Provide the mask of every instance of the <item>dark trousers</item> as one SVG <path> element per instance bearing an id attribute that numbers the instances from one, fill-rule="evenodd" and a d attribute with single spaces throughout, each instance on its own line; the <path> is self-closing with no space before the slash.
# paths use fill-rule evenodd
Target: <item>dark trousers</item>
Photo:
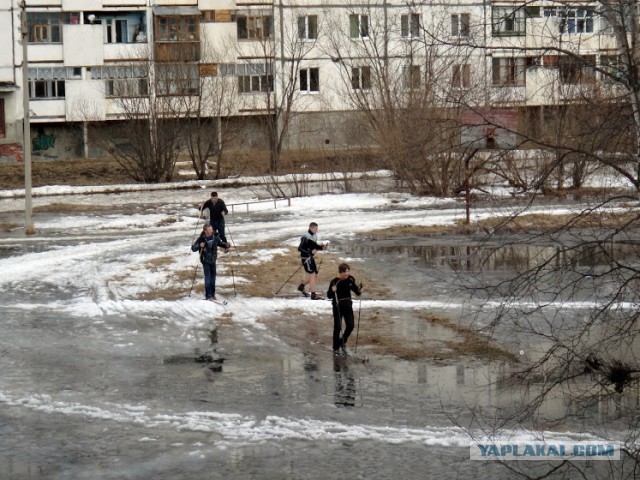
<path id="1" fill-rule="evenodd" d="M 354 328 L 354 316 L 352 306 L 352 301 L 346 299 L 339 302 L 338 306 L 333 305 L 333 316 L 334 320 L 333 335 L 333 349 L 338 350 L 342 345 L 346 345 L 348 339 Z M 340 332 L 342 323 L 342 319 L 344 319 L 345 325 L 345 329 L 342 335 L 342 340 L 340 337 Z"/>
<path id="2" fill-rule="evenodd" d="M 202 263 L 204 273 L 205 287 L 205 294 L 206 298 L 215 297 L 216 270 L 216 263 L 214 262 L 213 264 L 207 263 Z"/>
<path id="3" fill-rule="evenodd" d="M 210 222 L 214 229 L 216 231 L 222 242 L 227 243 L 227 240 L 225 234 L 225 220 L 223 216 L 216 218 L 212 218 L 211 217 Z"/>

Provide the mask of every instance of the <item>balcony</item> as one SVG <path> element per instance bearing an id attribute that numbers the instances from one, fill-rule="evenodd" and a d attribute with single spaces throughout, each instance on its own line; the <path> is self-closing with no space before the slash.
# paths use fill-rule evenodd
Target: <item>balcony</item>
<path id="1" fill-rule="evenodd" d="M 148 59 L 150 55 L 150 46 L 146 43 L 116 43 L 112 44 L 104 44 L 104 60 L 135 60 Z"/>
<path id="2" fill-rule="evenodd" d="M 75 25 L 63 25 L 63 46 L 64 62 L 65 66 L 83 66 L 102 65 L 104 61 L 103 36 L 103 26 L 98 24 L 96 25 L 86 25 L 75 24 Z"/>

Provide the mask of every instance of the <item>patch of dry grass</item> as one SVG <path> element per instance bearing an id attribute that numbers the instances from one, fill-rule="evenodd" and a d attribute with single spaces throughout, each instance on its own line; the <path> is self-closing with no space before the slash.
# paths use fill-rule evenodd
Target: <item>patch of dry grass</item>
<path id="1" fill-rule="evenodd" d="M 60 203 L 56 202 L 34 207 L 33 210 L 36 213 L 62 213 L 93 212 L 113 211 L 113 206 L 109 205 L 103 205 L 99 204 L 95 205 L 73 204 L 69 203 Z"/>
<path id="2" fill-rule="evenodd" d="M 407 236 L 433 236 L 449 234 L 471 234 L 480 232 L 512 234 L 538 232 L 554 232 L 563 229 L 615 228 L 625 225 L 640 227 L 640 215 L 636 210 L 628 212 L 594 212 L 590 213 L 553 215 L 539 214 L 523 214 L 516 217 L 493 217 L 474 222 L 468 225 L 462 220 L 458 220 L 455 224 L 449 225 L 422 226 L 412 225 L 400 225 L 373 231 L 365 235 L 369 238 L 380 239 Z"/>
<path id="3" fill-rule="evenodd" d="M 157 222 L 157 226 L 163 226 L 172 224 L 177 222 L 182 221 L 182 217 L 166 217 Z"/>
<path id="4" fill-rule="evenodd" d="M 16 223 L 4 222 L 0 222 L 0 231 L 8 232 L 14 229 L 16 229 L 22 226 L 22 225 Z"/>
<path id="5" fill-rule="evenodd" d="M 243 262 L 242 257 L 231 252 L 226 254 L 222 253 L 218 258 L 219 265 L 224 266 L 228 269 L 227 274 L 230 274 L 232 268 L 234 275 L 248 279 L 247 283 L 235 284 L 239 294 L 269 298 L 293 275 L 293 276 L 281 290 L 279 295 L 295 295 L 297 285 L 303 280 L 304 270 L 301 266 L 299 253 L 296 248 L 281 245 L 271 241 L 244 245 L 243 249 L 249 251 L 261 249 L 286 249 L 286 254 L 276 256 L 257 265 Z M 332 278 L 337 274 L 337 265 L 343 261 L 332 252 L 328 251 L 318 255 L 316 260 L 319 270 L 317 284 L 318 292 L 324 295 Z M 354 265 L 352 273 L 358 282 L 364 283 L 367 298 L 384 298 L 389 292 L 382 287 L 375 284 L 372 279 Z"/>

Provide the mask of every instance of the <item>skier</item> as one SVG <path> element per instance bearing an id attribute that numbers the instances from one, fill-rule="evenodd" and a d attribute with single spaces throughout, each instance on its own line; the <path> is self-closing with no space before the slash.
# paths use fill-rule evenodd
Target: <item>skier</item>
<path id="1" fill-rule="evenodd" d="M 348 339 L 354 328 L 354 317 L 352 305 L 351 291 L 360 296 L 363 290 L 362 284 L 358 286 L 354 277 L 350 275 L 350 266 L 345 263 L 341 263 L 338 268 L 339 273 L 330 283 L 327 293 L 328 298 L 332 298 L 334 324 L 333 329 L 333 355 L 340 355 L 340 348 L 345 355 L 349 354 L 346 346 Z M 345 324 L 345 329 L 341 338 L 340 334 L 343 317 Z"/>
<path id="2" fill-rule="evenodd" d="M 224 216 L 228 214 L 228 211 L 224 201 L 218 197 L 217 191 L 211 192 L 211 198 L 202 204 L 200 208 L 200 212 L 201 218 L 205 218 L 203 213 L 205 209 L 209 209 L 209 221 L 215 230 L 217 234 L 224 243 L 228 243 L 225 234 L 225 220 Z"/>
<path id="3" fill-rule="evenodd" d="M 215 292 L 216 274 L 217 246 L 228 248 L 228 244 L 220 239 L 215 233 L 213 227 L 209 224 L 205 224 L 203 231 L 199 237 L 194 243 L 191 248 L 192 252 L 200 251 L 200 259 L 203 267 L 205 286 L 205 295 L 207 300 L 216 301 Z"/>
<path id="4" fill-rule="evenodd" d="M 305 272 L 309 274 L 307 278 L 303 280 L 303 282 L 298 285 L 298 289 L 303 295 L 308 296 L 305 292 L 305 285 L 309 285 L 312 301 L 321 298 L 316 291 L 316 284 L 318 269 L 314 257 L 318 250 L 326 250 L 328 247 L 327 242 L 323 244 L 318 243 L 317 238 L 318 223 L 311 222 L 308 230 L 301 238 L 298 250 L 301 255 L 301 261 L 304 268 Z"/>

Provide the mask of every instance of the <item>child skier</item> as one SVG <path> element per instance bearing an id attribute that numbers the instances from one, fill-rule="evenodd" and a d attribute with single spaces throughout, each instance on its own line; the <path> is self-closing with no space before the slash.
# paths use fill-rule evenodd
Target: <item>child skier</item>
<path id="1" fill-rule="evenodd" d="M 200 259 L 203 267 L 205 284 L 205 295 L 207 300 L 216 301 L 215 293 L 216 273 L 217 247 L 220 246 L 228 249 L 229 245 L 221 240 L 219 236 L 214 233 L 214 228 L 209 224 L 205 224 L 203 231 L 199 237 L 194 243 L 191 248 L 192 252 L 200 251 Z"/>
<path id="2" fill-rule="evenodd" d="M 358 286 L 354 277 L 350 275 L 350 266 L 345 263 L 341 263 L 338 268 L 339 275 L 331 281 L 327 293 L 328 298 L 332 298 L 334 324 L 333 329 L 333 351 L 334 355 L 340 355 L 340 348 L 346 356 L 349 353 L 346 347 L 348 339 L 354 328 L 354 317 L 352 305 L 351 291 L 360 296 L 363 290 L 362 285 Z M 344 318 L 345 328 L 343 335 L 340 337 L 342 318 Z"/>
<path id="3" fill-rule="evenodd" d="M 314 256 L 318 250 L 327 250 L 327 244 L 318 244 L 317 237 L 318 223 L 311 222 L 308 230 L 301 238 L 298 250 L 301 255 L 301 261 L 304 268 L 305 272 L 309 274 L 308 278 L 304 279 L 302 283 L 299 284 L 298 289 L 303 295 L 307 296 L 305 293 L 305 285 L 309 285 L 312 301 L 321 298 L 317 295 L 316 288 L 316 282 L 318 271 Z"/>

